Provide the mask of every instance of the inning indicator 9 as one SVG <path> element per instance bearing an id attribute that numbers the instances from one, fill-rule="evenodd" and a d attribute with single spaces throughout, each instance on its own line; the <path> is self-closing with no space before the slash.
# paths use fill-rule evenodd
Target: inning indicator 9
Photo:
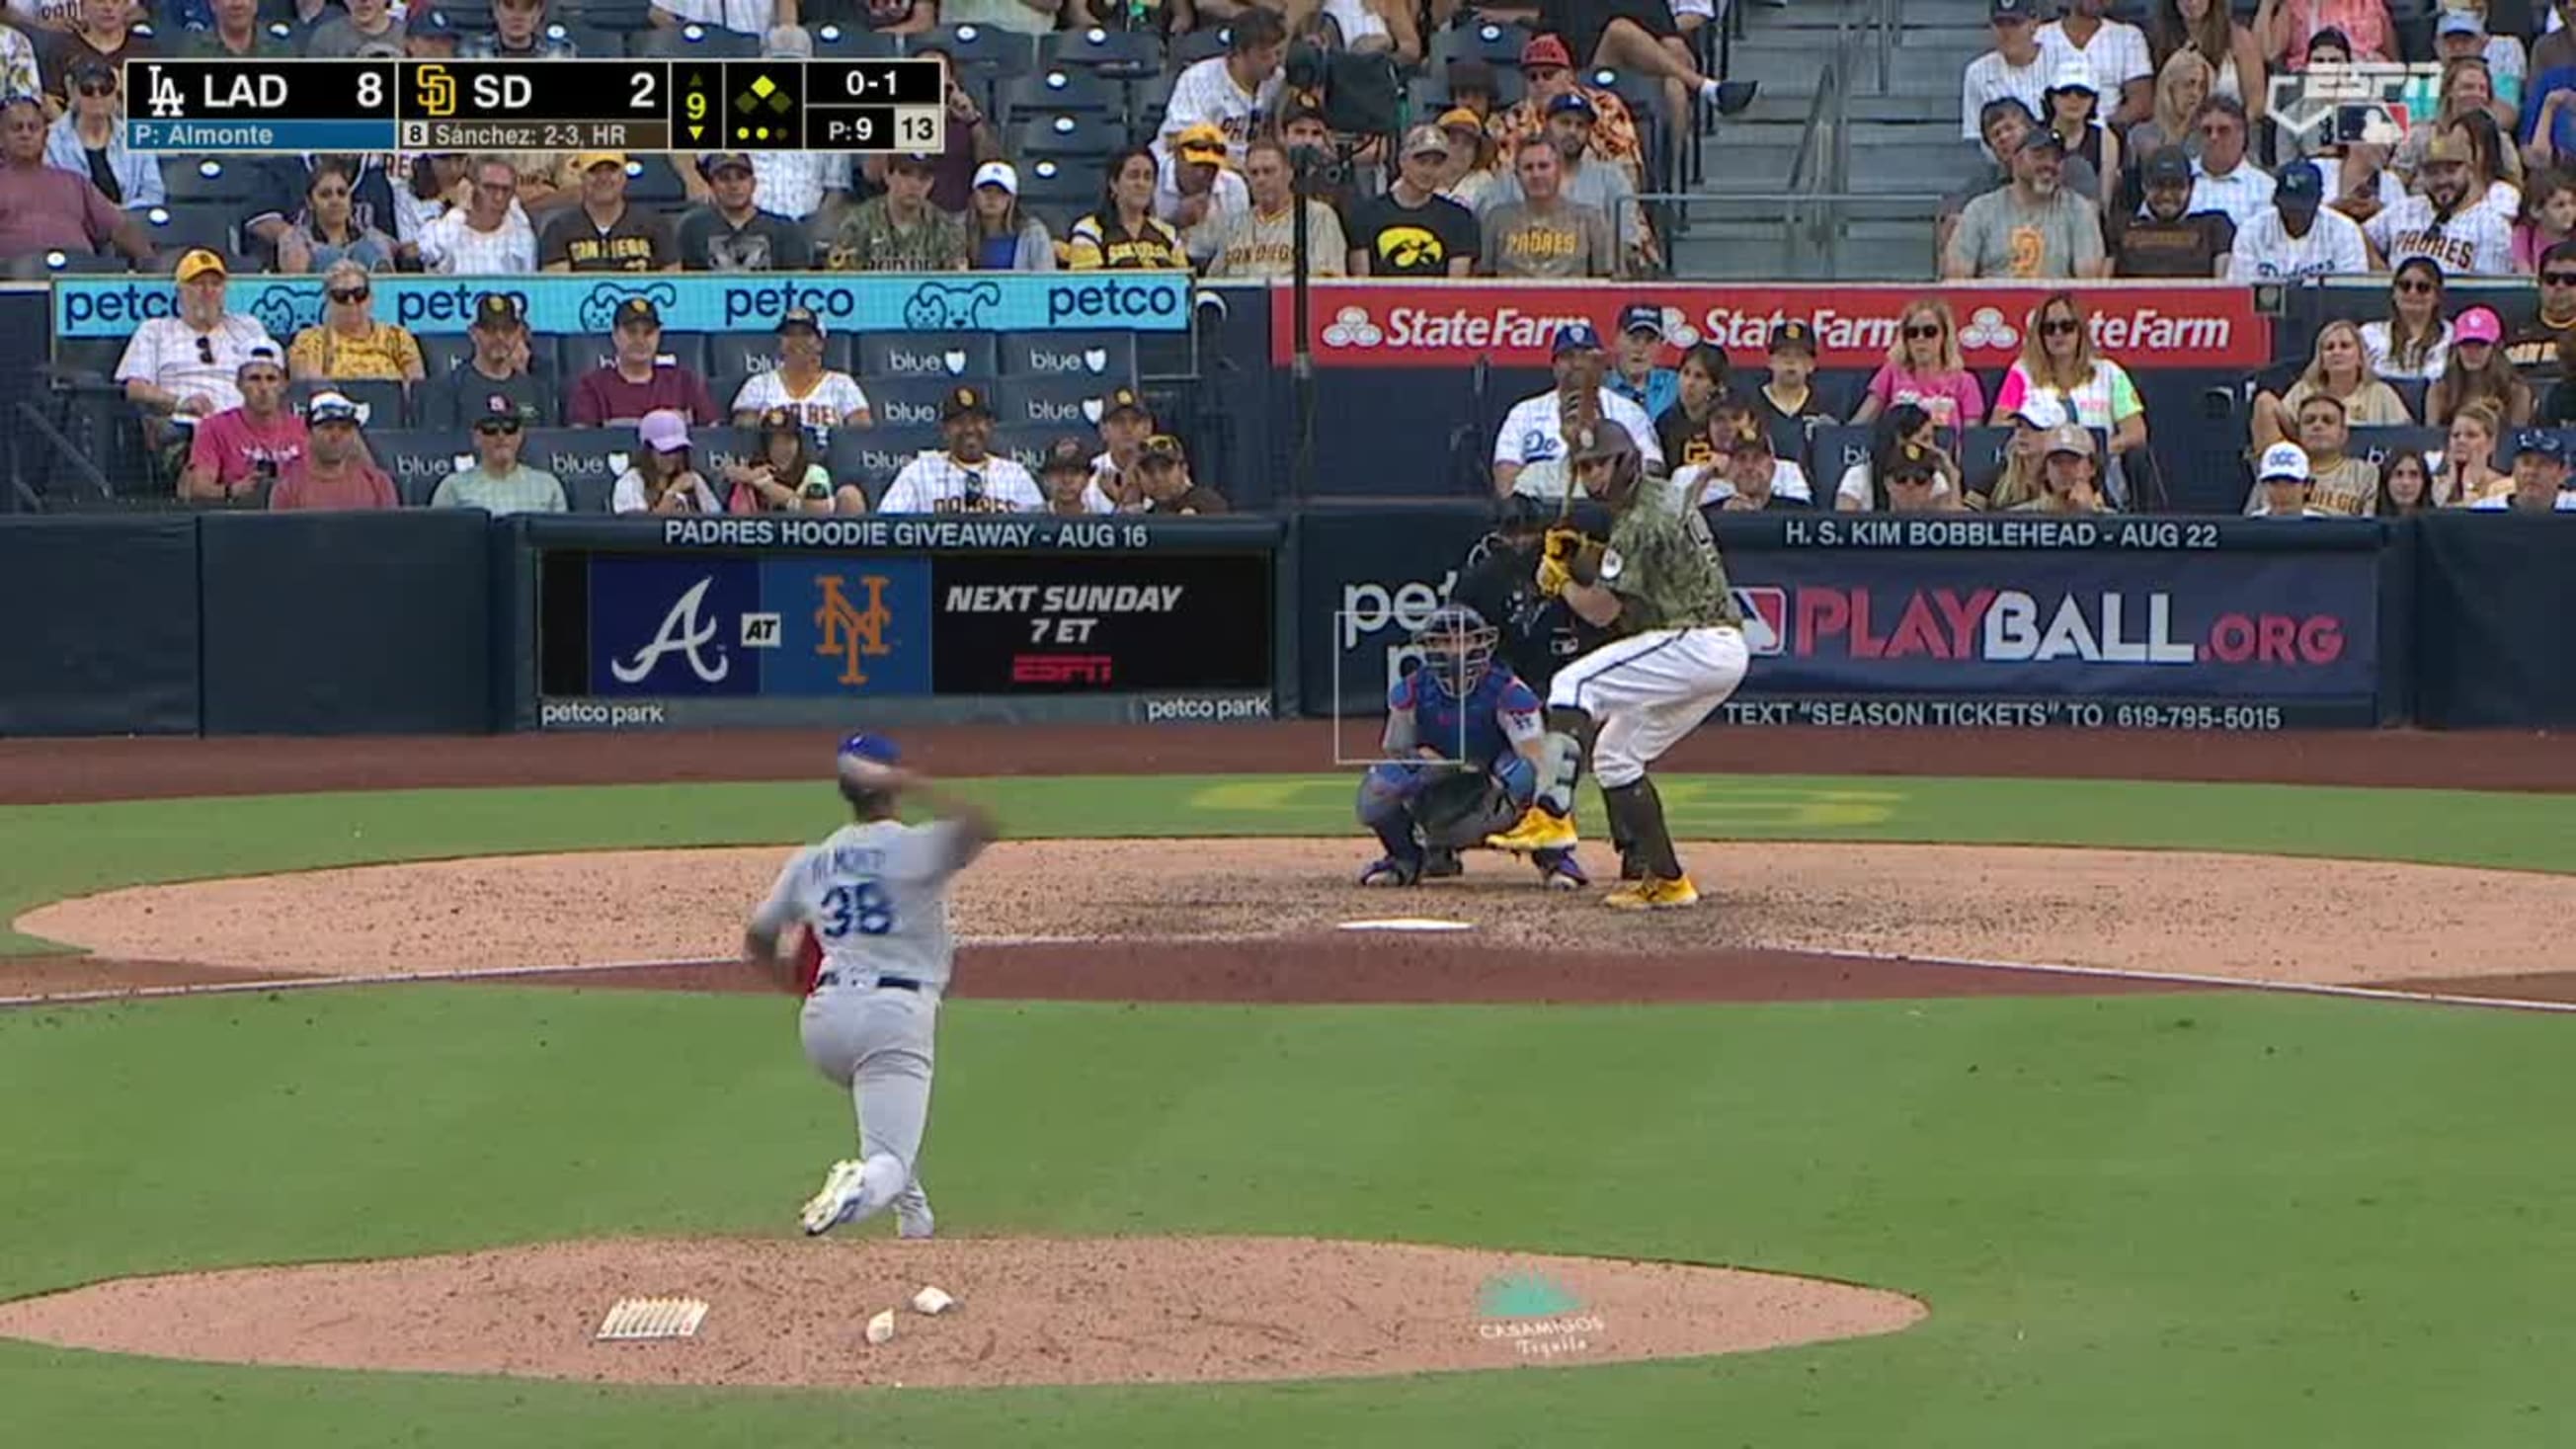
<path id="1" fill-rule="evenodd" d="M 126 62 L 127 145 L 138 151 L 216 153 L 539 151 L 699 152 L 759 150 L 940 151 L 945 143 L 944 79 L 936 59 L 456 61 L 452 60 L 147 60 Z"/>

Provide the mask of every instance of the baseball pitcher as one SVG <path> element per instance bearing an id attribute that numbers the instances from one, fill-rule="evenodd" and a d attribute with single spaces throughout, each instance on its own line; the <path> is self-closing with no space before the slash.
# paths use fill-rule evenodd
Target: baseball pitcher
<path id="1" fill-rule="evenodd" d="M 840 791 L 854 813 L 854 822 L 793 856 L 746 927 L 745 957 L 786 989 L 798 989 L 798 965 L 778 954 L 781 934 L 802 923 L 822 953 L 803 1006 L 799 1033 L 808 1062 L 854 1098 L 861 1156 L 835 1163 L 801 1213 L 804 1232 L 814 1236 L 894 1206 L 901 1237 L 930 1237 L 934 1217 L 915 1172 L 932 1088 L 937 1008 L 951 976 L 954 955 L 945 899 L 948 881 L 996 837 L 993 822 L 979 807 L 946 796 L 900 766 L 893 742 L 864 732 L 845 739 L 836 760 Z M 907 826 L 896 814 L 903 796 L 918 798 L 942 818 Z"/>
<path id="2" fill-rule="evenodd" d="M 1551 530 L 1535 571 L 1539 586 L 1589 624 L 1615 628 L 1622 636 L 1573 660 L 1555 675 L 1548 694 L 1548 730 L 1537 797 L 1514 829 L 1488 839 L 1495 848 L 1524 852 L 1574 847 L 1573 792 L 1584 760 L 1594 763 L 1628 878 L 1603 904 L 1627 910 L 1680 908 L 1697 904 L 1698 892 L 1677 859 L 1648 766 L 1736 691 L 1749 661 L 1738 610 L 1708 524 L 1667 480 L 1645 475 L 1636 443 L 1621 424 L 1604 420 L 1572 451 L 1576 483 L 1614 514 L 1606 546 L 1567 529 Z"/>
<path id="3" fill-rule="evenodd" d="M 1458 853 L 1520 818 L 1535 796 L 1543 739 L 1539 698 L 1495 656 L 1498 632 L 1471 608 L 1451 603 L 1434 611 L 1414 637 L 1423 651 L 1420 665 L 1390 688 L 1381 762 L 1370 767 L 1358 790 L 1357 815 L 1383 844 L 1386 854 L 1362 872 L 1361 885 L 1401 886 L 1464 873 Z M 1530 852 L 1545 885 L 1559 890 L 1588 885 L 1570 847 Z"/>

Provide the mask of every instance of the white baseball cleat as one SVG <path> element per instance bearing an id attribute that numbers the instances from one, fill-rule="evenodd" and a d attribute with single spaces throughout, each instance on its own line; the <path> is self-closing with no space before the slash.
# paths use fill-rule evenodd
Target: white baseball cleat
<path id="1" fill-rule="evenodd" d="M 821 1189 L 804 1206 L 801 1213 L 802 1226 L 807 1236 L 824 1234 L 847 1220 L 862 1198 L 863 1163 L 854 1159 L 836 1162 L 828 1172 Z"/>
<path id="2" fill-rule="evenodd" d="M 893 1205 L 899 1240 L 928 1240 L 935 1236 L 935 1219 L 926 1198 L 915 1201 L 913 1193 L 898 1197 Z"/>

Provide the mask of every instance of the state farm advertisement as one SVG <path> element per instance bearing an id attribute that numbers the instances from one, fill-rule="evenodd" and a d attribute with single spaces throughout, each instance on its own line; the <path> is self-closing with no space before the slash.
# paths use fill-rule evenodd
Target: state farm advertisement
<path id="1" fill-rule="evenodd" d="M 1787 320 L 1805 321 L 1815 329 L 1822 367 L 1869 368 L 1885 361 L 1905 304 L 1928 293 L 1946 299 L 1957 319 L 1965 358 L 1972 367 L 2004 367 L 2018 357 L 2032 311 L 2056 289 L 2021 285 L 1872 286 L 1462 282 L 1321 282 L 1310 287 L 1309 342 L 1318 368 L 1458 367 L 1486 359 L 1501 367 L 1544 367 L 1556 328 L 1580 320 L 1611 338 L 1623 307 L 1642 302 L 1660 307 L 1672 353 L 1705 340 L 1720 345 L 1741 365 L 1758 366 L 1772 328 Z M 2075 289 L 2092 314 L 2096 349 L 2133 370 L 2260 367 L 2272 361 L 2271 320 L 2256 314 L 2251 289 L 2223 284 L 2094 284 Z M 1291 288 L 1272 288 L 1274 362 L 1292 362 L 1295 327 Z"/>

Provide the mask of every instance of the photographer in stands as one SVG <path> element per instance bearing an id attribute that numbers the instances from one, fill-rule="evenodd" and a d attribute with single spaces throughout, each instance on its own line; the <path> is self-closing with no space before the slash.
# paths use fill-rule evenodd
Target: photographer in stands
<path id="1" fill-rule="evenodd" d="M 259 491 L 274 484 L 285 468 L 303 458 L 308 446 L 306 421 L 284 405 L 287 383 L 285 364 L 272 343 L 255 345 L 236 373 L 242 403 L 202 419 L 193 430 L 186 467 L 180 474 L 176 493 L 184 501 L 266 504 Z"/>
<path id="2" fill-rule="evenodd" d="M 488 398 L 484 415 L 473 422 L 476 465 L 453 473 L 439 483 L 429 503 L 434 508 L 477 507 L 495 516 L 523 513 L 561 513 L 569 510 L 565 489 L 556 475 L 524 465 L 522 455 L 528 415 L 505 397 Z"/>

